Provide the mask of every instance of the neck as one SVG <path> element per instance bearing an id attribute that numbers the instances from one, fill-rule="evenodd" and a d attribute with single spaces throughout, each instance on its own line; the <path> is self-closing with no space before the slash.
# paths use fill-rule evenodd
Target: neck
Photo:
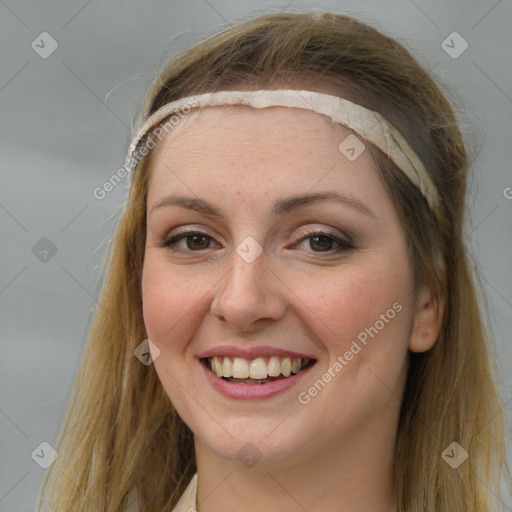
<path id="1" fill-rule="evenodd" d="M 352 433 L 346 436 L 346 442 L 326 438 L 322 444 L 315 440 L 293 457 L 269 462 L 259 462 L 251 468 L 246 467 L 237 460 L 224 458 L 213 452 L 196 438 L 196 451 L 198 474 L 198 512 L 212 512 L 220 510 L 227 512 L 248 512 L 264 510 L 268 512 L 286 511 L 291 512 L 361 512 L 370 510 L 374 512 L 397 512 L 393 467 L 395 432 L 376 431 Z"/>

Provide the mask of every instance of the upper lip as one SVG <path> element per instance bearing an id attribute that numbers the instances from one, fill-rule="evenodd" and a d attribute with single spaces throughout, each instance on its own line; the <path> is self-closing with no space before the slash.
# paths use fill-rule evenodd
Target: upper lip
<path id="1" fill-rule="evenodd" d="M 198 359 L 220 356 L 236 357 L 251 360 L 261 357 L 270 357 L 274 356 L 281 357 L 287 357 L 299 359 L 315 359 L 313 356 L 288 350 L 269 346 L 262 346 L 240 347 L 229 345 L 223 345 L 211 348 L 197 355 Z"/>

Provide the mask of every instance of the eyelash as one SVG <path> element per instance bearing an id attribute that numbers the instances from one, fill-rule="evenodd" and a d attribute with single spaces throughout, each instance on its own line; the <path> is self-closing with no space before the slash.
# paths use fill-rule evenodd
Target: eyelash
<path id="1" fill-rule="evenodd" d="M 335 249 L 331 249 L 327 251 L 312 251 L 316 254 L 320 255 L 324 254 L 328 256 L 350 251 L 356 248 L 355 246 L 347 240 L 340 238 L 333 234 L 327 231 L 317 230 L 306 230 L 300 235 L 301 237 L 297 242 L 293 244 L 293 248 L 308 238 L 319 237 L 326 237 L 332 240 L 340 246 Z M 213 238 L 203 232 L 191 230 L 182 232 L 165 241 L 161 246 L 175 253 L 189 253 L 200 252 L 208 249 L 203 249 L 196 251 L 181 249 L 173 246 L 182 239 L 199 235 L 213 240 Z"/>

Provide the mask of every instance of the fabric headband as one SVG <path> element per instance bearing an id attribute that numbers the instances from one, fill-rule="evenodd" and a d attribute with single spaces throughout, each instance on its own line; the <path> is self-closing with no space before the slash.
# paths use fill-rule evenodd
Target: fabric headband
<path id="1" fill-rule="evenodd" d="M 306 109 L 330 117 L 333 122 L 343 125 L 373 144 L 391 159 L 394 163 L 421 192 L 427 201 L 432 212 L 438 215 L 440 203 L 439 195 L 435 185 L 422 162 L 399 131 L 384 118 L 381 114 L 339 97 L 310 91 L 298 90 L 257 90 L 255 91 L 221 91 L 182 98 L 167 104 L 150 116 L 132 139 L 125 165 L 132 173 L 132 178 L 138 163 L 156 143 L 150 137 L 143 139 L 148 132 L 166 118 L 173 115 L 163 126 L 155 128 L 154 133 L 160 139 L 164 132 L 168 133 L 191 109 L 196 108 L 230 105 L 246 105 L 254 108 L 285 107 Z"/>

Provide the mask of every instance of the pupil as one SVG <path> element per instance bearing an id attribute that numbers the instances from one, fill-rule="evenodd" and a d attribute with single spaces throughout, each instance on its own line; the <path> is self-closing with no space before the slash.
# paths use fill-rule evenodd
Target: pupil
<path id="1" fill-rule="evenodd" d="M 188 237 L 187 244 L 188 248 L 191 249 L 197 248 L 202 249 L 207 248 L 208 243 L 205 248 L 203 245 L 202 247 L 200 243 L 198 247 L 193 247 L 198 239 L 203 239 L 204 242 L 208 238 L 202 235 L 193 235 Z M 194 242 L 190 243 L 190 241 L 192 238 Z"/>
<path id="2" fill-rule="evenodd" d="M 311 238 L 310 245 L 312 249 L 315 249 L 314 244 L 317 244 L 318 240 L 322 240 L 327 243 L 327 247 L 325 244 L 319 243 L 320 247 L 320 249 L 325 249 L 329 250 L 330 249 L 332 244 L 332 240 L 330 238 L 323 235 L 319 235 L 321 236 L 315 236 Z"/>

